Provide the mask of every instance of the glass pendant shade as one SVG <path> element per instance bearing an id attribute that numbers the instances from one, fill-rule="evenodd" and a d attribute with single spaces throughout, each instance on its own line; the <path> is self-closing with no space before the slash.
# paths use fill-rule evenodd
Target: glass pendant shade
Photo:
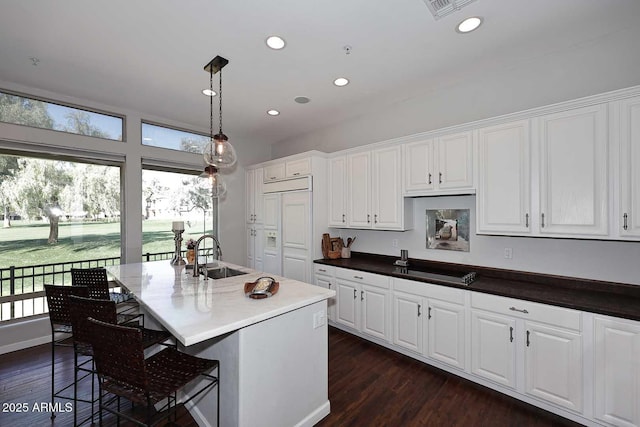
<path id="1" fill-rule="evenodd" d="M 225 169 L 234 166 L 237 160 L 236 152 L 233 146 L 228 142 L 228 138 L 223 134 L 216 134 L 206 146 L 203 152 L 204 159 L 206 163 L 219 169 Z"/>
<path id="2" fill-rule="evenodd" d="M 225 196 L 227 191 L 226 183 L 222 179 L 218 172 L 217 168 L 213 166 L 208 166 L 203 170 L 205 171 L 198 176 L 202 178 L 207 178 L 211 187 L 212 195 L 213 198 L 221 198 Z"/>

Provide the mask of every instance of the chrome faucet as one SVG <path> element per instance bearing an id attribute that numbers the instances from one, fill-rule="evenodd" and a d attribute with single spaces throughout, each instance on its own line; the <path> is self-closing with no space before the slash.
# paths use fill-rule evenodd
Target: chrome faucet
<path id="1" fill-rule="evenodd" d="M 196 256 L 195 256 L 193 272 L 193 277 L 198 277 L 200 273 L 200 267 L 198 259 L 199 250 L 199 246 L 202 240 L 209 238 L 213 239 L 216 244 L 216 251 L 218 260 L 222 260 L 222 252 L 220 244 L 218 240 L 215 236 L 211 234 L 212 235 L 204 235 L 199 238 L 196 242 L 194 250 Z M 204 266 L 206 269 L 206 260 Z M 208 278 L 208 277 L 205 272 L 205 277 Z"/>

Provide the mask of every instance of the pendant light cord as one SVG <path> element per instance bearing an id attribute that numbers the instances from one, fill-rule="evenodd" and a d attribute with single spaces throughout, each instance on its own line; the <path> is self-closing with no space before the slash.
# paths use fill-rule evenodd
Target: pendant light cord
<path id="1" fill-rule="evenodd" d="M 223 134 L 222 129 L 222 69 L 220 69 L 219 72 L 220 73 L 219 78 L 219 134 L 221 135 Z"/>

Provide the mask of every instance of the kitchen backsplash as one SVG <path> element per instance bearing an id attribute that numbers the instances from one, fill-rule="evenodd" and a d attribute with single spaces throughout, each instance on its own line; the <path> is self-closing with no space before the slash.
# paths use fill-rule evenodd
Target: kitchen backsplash
<path id="1" fill-rule="evenodd" d="M 414 199 L 414 230 L 402 232 L 332 229 L 332 236 L 338 235 L 344 238 L 357 236 L 357 242 L 351 247 L 354 251 L 396 256 L 400 257 L 400 249 L 407 249 L 411 258 L 459 263 L 592 279 L 626 283 L 640 285 L 640 242 L 603 241 L 568 239 L 536 238 L 475 235 L 475 196 L 423 197 Z M 470 252 L 463 252 L 426 249 L 426 221 L 425 214 L 427 209 L 471 209 L 471 226 Z M 510 254 L 511 258 L 504 258 Z"/>

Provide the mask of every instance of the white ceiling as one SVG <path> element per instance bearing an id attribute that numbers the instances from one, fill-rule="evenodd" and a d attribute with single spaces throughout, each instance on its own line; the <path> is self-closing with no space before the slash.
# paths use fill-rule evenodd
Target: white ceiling
<path id="1" fill-rule="evenodd" d="M 358 116 L 374 106 L 381 108 L 416 92 L 426 92 L 446 83 L 531 60 L 559 50 L 571 49 L 638 25 L 640 0 L 478 0 L 458 11 L 436 21 L 422 0 L 147 0 L 0 0 L 0 80 L 181 122 L 196 129 L 209 129 L 209 99 L 200 93 L 210 82 L 202 67 L 218 54 L 231 61 L 223 70 L 223 115 L 225 132 L 230 138 L 258 144 L 271 144 Z M 484 24 L 477 31 L 463 36 L 454 30 L 457 23 L 471 14 L 484 17 Z M 268 49 L 263 40 L 273 33 L 285 38 L 288 46 L 280 52 Z M 352 80 L 345 88 L 334 87 L 332 80 L 340 75 Z M 308 96 L 312 102 L 303 106 L 292 101 L 297 96 Z M 268 117 L 265 112 L 272 107 L 282 111 L 279 117 Z M 629 44 L 637 56 L 637 39 Z M 34 67 L 29 57 L 36 57 L 41 61 Z M 343 48 L 346 44 L 353 48 L 348 56 Z"/>

